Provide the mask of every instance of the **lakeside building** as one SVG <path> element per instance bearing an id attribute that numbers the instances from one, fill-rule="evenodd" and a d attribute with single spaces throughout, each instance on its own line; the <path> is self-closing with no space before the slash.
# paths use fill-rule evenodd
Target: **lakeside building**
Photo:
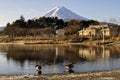
<path id="1" fill-rule="evenodd" d="M 110 35 L 110 29 L 108 25 L 91 25 L 87 28 L 84 28 L 78 32 L 80 37 L 94 37 L 101 36 L 101 38 L 104 34 L 105 37 L 109 37 Z"/>

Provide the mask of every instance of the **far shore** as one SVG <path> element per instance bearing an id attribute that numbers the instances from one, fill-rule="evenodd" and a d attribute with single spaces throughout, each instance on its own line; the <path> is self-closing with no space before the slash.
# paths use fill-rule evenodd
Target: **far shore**
<path id="1" fill-rule="evenodd" d="M 67 42 L 63 41 L 59 42 L 51 42 L 37 41 L 17 41 L 11 42 L 13 41 L 9 42 L 0 42 L 0 44 L 48 44 L 61 45 L 82 45 L 91 46 L 89 45 L 94 46 L 99 46 L 103 45 L 110 46 L 120 46 L 120 41 L 110 41 L 112 42 L 107 41 L 104 43 L 101 42 L 103 41 L 94 41 L 80 42 Z"/>
<path id="2" fill-rule="evenodd" d="M 76 44 L 91 45 L 99 45 L 106 44 L 111 46 L 114 45 L 116 46 L 116 43 L 118 45 L 119 44 L 120 46 L 120 38 L 119 37 L 115 37 L 107 38 L 104 40 L 104 43 L 102 38 L 99 39 L 95 38 L 80 38 L 75 36 L 71 36 L 67 37 L 69 36 L 59 37 L 47 37 L 49 36 L 44 37 L 38 36 L 34 37 L 30 36 L 16 37 L 11 37 L 3 35 L 4 36 L 0 36 L 0 44 Z"/>
<path id="3" fill-rule="evenodd" d="M 120 69 L 118 70 L 112 70 L 106 71 L 92 72 L 77 73 L 73 73 L 59 74 L 48 74 L 34 75 L 28 75 L 30 74 L 24 75 L 0 75 L 0 80 L 120 80 L 120 75 L 119 77 L 120 73 Z"/>

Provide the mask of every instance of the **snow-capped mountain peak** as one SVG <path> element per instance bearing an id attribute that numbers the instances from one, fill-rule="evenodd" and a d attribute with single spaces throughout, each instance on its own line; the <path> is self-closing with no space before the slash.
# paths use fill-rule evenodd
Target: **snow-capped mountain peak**
<path id="1" fill-rule="evenodd" d="M 46 13 L 44 16 L 47 17 L 58 17 L 58 19 L 63 19 L 64 21 L 68 21 L 73 19 L 80 20 L 88 20 L 88 19 L 78 15 L 75 13 L 64 7 L 56 7 Z"/>

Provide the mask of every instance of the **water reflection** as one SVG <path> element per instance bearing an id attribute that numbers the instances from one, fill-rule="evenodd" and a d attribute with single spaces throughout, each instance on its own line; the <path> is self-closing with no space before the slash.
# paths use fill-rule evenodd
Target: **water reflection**
<path id="1" fill-rule="evenodd" d="M 69 73 L 74 73 L 74 70 L 72 69 L 67 69 L 66 72 Z"/>
<path id="2" fill-rule="evenodd" d="M 117 47 L 108 47 L 103 46 L 99 47 L 89 47 L 79 48 L 79 56 L 83 57 L 84 58 L 89 61 L 94 61 L 100 58 L 103 59 L 116 58 L 118 57 L 119 59 L 120 55 L 120 50 L 119 52 L 120 47 L 116 48 Z"/>
<path id="3" fill-rule="evenodd" d="M 120 58 L 120 47 L 110 47 L 104 46 L 98 47 L 90 46 L 74 45 L 37 45 L 28 45 L 20 44 L 22 45 L 14 44 L 1 44 L 0 47 L 0 56 L 3 53 L 8 53 L 3 55 L 6 57 L 8 64 L 11 61 L 15 63 L 16 64 L 20 64 L 18 65 L 22 67 L 20 68 L 24 68 L 26 61 L 29 66 L 32 62 L 32 65 L 35 65 L 39 63 L 43 66 L 45 67 L 48 66 L 48 67 L 52 66 L 52 69 L 54 65 L 54 69 L 57 68 L 59 74 L 59 71 L 63 72 L 61 70 L 65 65 L 67 62 L 71 62 L 76 64 L 78 63 L 82 63 L 86 62 L 89 63 L 96 62 L 100 60 L 108 60 Z M 76 67 L 72 70 L 67 71 L 70 72 L 74 72 L 74 70 L 79 70 L 78 67 Z M 41 74 L 41 72 L 36 72 L 36 74 Z M 79 64 L 76 66 L 80 66 L 80 64 Z"/>
<path id="4" fill-rule="evenodd" d="M 1 47 L 0 45 L 0 49 L 7 53 L 6 56 L 8 61 L 12 59 L 13 60 L 17 63 L 21 63 L 19 64 L 23 65 L 27 59 L 28 63 L 29 62 L 33 61 L 37 63 L 38 62 L 43 64 L 44 65 L 50 65 L 54 64 L 63 63 L 64 60 L 66 60 L 70 62 L 75 62 L 87 60 L 81 56 L 80 57 L 77 51 L 80 49 L 77 47 L 65 46 L 61 46 L 49 45 L 51 46 L 45 45 L 9 45 L 5 46 L 7 45 L 2 45 Z"/>
<path id="5" fill-rule="evenodd" d="M 91 47 L 84 47 L 80 49 L 79 50 L 79 56 L 81 56 L 87 60 L 90 61 L 94 61 L 98 58 L 102 58 L 102 57 L 106 58 L 105 55 L 106 54 L 106 55 L 111 53 L 107 52 L 107 53 L 104 52 L 106 51 L 105 48 L 103 52 L 102 48 L 98 48 L 100 49 L 93 47 L 95 48 Z M 102 53 L 103 53 L 103 54 L 102 55 Z"/>
<path id="6" fill-rule="evenodd" d="M 42 74 L 42 71 L 36 71 L 36 75 L 38 75 Z"/>

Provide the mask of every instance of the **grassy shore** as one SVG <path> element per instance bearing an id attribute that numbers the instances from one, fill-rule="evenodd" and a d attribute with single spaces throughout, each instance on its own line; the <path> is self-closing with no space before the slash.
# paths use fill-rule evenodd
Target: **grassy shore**
<path id="1" fill-rule="evenodd" d="M 4 36 L 0 36 L 0 43 L 33 43 L 48 44 L 54 44 L 58 43 L 56 44 L 61 43 L 82 43 L 86 45 L 92 45 L 90 44 L 95 45 L 99 42 L 103 42 L 103 40 L 101 37 L 100 39 L 94 38 L 80 38 L 76 36 L 72 35 L 74 36 L 68 36 L 60 37 L 56 37 L 52 36 L 54 37 L 46 36 L 38 36 L 32 37 L 34 36 L 29 36 L 15 37 L 11 37 L 3 35 Z M 116 42 L 120 41 L 120 37 L 112 37 L 111 38 L 107 38 L 106 37 L 105 42 Z"/>
<path id="2" fill-rule="evenodd" d="M 97 72 L 93 72 L 79 73 L 64 74 L 51 74 L 37 75 L 6 75 L 2 76 L 1 74 L 0 79 L 1 80 L 120 80 L 120 70 L 110 70 L 112 71 L 107 71 Z"/>

